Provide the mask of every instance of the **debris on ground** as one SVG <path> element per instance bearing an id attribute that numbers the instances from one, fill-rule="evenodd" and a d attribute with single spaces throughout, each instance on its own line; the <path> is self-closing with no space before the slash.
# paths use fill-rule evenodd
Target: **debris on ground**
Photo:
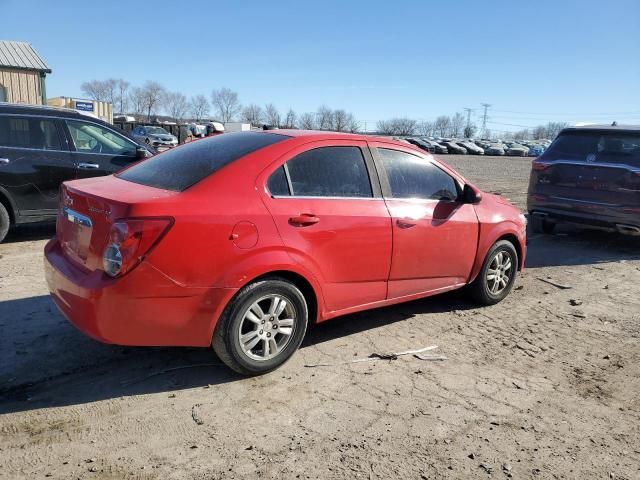
<path id="1" fill-rule="evenodd" d="M 573 287 L 571 286 L 559 283 L 552 280 L 539 277 L 535 277 L 539 280 L 546 283 L 556 287 L 556 288 L 563 289 L 572 289 Z"/>
<path id="2" fill-rule="evenodd" d="M 401 356 L 414 354 L 419 354 L 426 351 L 437 349 L 438 345 L 433 345 L 421 349 L 404 351 L 395 353 L 372 353 L 366 358 L 362 358 L 348 361 L 332 363 L 305 364 L 304 367 L 311 368 L 318 367 L 333 366 L 374 361 L 382 359 L 385 360 L 397 360 Z"/>
<path id="3" fill-rule="evenodd" d="M 199 408 L 202 404 L 195 404 L 192 408 L 192 419 L 194 420 L 197 425 L 203 425 L 204 421 L 201 416 Z"/>
<path id="4" fill-rule="evenodd" d="M 579 306 L 583 304 L 582 300 L 571 298 L 569 301 L 572 306 Z"/>
<path id="5" fill-rule="evenodd" d="M 443 361 L 448 359 L 446 356 L 442 355 L 430 355 L 414 354 L 413 356 L 418 359 L 426 361 Z"/>

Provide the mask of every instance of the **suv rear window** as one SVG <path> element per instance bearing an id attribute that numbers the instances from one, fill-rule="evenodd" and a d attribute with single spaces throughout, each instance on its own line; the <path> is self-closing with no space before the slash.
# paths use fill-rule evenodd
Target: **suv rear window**
<path id="1" fill-rule="evenodd" d="M 211 138 L 196 141 L 153 157 L 137 164 L 117 175 L 119 178 L 136 183 L 163 189 L 177 191 L 182 191 L 200 181 L 226 165 L 246 155 L 268 146 L 289 138 L 284 135 L 270 133 L 252 132 L 237 132 L 219 135 Z"/>
<path id="2" fill-rule="evenodd" d="M 602 163 L 625 164 L 640 168 L 640 133 L 619 131 L 579 131 L 567 131 L 561 134 L 549 147 L 540 158 L 544 161 L 569 160 L 585 161 L 591 163 Z"/>

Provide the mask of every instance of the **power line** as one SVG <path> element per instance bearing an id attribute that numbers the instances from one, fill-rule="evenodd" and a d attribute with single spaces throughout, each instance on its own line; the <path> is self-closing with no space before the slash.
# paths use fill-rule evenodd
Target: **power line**
<path id="1" fill-rule="evenodd" d="M 482 124 L 482 131 L 484 135 L 486 133 L 487 115 L 487 111 L 488 109 L 491 105 L 487 103 L 481 103 L 481 105 L 484 109 Z"/>

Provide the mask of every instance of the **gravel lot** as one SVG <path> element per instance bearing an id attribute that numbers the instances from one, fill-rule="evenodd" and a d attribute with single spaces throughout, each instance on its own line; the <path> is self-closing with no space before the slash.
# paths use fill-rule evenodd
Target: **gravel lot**
<path id="1" fill-rule="evenodd" d="M 0 247 L 0 478 L 163 479 L 264 478 L 570 478 L 640 478 L 640 241 L 633 238 L 563 229 L 553 236 L 530 236 L 528 268 L 517 282 L 515 291 L 501 305 L 476 309 L 460 292 L 336 319 L 311 330 L 301 350 L 279 371 L 257 378 L 240 378 L 221 365 L 209 349 L 125 348 L 100 344 L 80 334 L 63 319 L 47 296 L 42 270 L 42 249 L 53 228 L 23 228 Z M 444 156 L 448 162 L 486 191 L 499 192 L 524 208 L 530 160 L 519 158 Z M 309 368 L 304 364 L 343 362 L 385 352 L 397 352 L 436 344 L 447 361 L 429 362 L 407 355 L 397 359 Z M 543 279 L 572 287 L 561 290 Z"/>

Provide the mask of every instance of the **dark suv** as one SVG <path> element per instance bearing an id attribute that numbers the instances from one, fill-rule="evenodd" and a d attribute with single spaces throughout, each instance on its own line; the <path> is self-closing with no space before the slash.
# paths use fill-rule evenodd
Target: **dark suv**
<path id="1" fill-rule="evenodd" d="M 573 127 L 564 129 L 544 153 L 533 161 L 527 204 L 533 231 L 550 233 L 558 222 L 566 222 L 633 235 L 640 235 L 640 126 L 618 126 L 603 126 Z"/>
<path id="2" fill-rule="evenodd" d="M 135 141 L 124 132 L 101 120 L 67 109 L 0 103 L 0 242 L 4 239 L 11 225 L 55 219 L 58 206 L 58 192 L 61 182 L 68 180 L 111 174 L 142 158 L 153 155 L 154 150 Z"/>

